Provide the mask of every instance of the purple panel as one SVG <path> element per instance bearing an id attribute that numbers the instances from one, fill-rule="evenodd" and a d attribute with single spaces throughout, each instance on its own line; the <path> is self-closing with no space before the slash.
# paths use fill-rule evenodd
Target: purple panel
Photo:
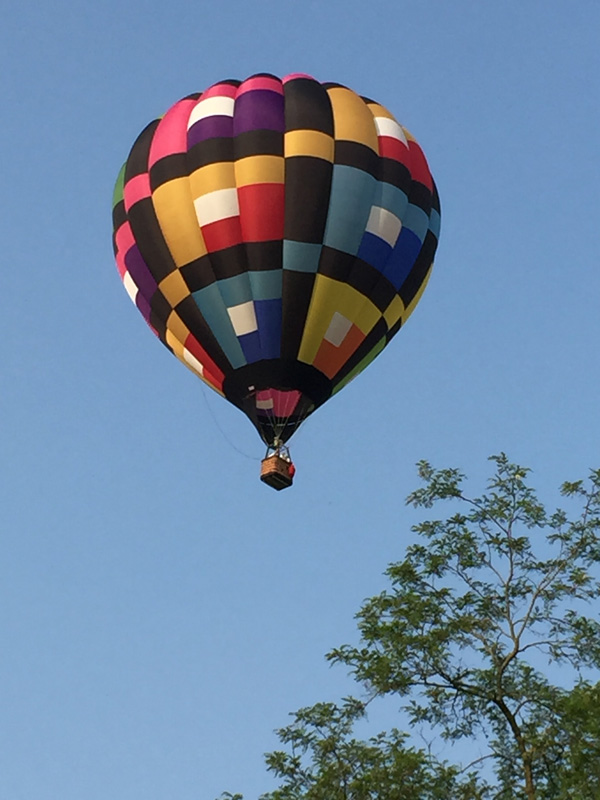
<path id="1" fill-rule="evenodd" d="M 141 294 L 147 298 L 151 298 L 157 289 L 157 283 L 148 268 L 137 246 L 136 244 L 129 249 L 125 255 L 124 262 L 134 282 L 138 288 Z"/>
<path id="2" fill-rule="evenodd" d="M 188 149 L 200 142 L 213 138 L 231 138 L 233 134 L 233 118 L 229 116 L 214 115 L 200 120 L 193 125 L 188 132 L 187 137 L 187 143 Z"/>
<path id="3" fill-rule="evenodd" d="M 150 323 L 151 308 L 150 304 L 146 298 L 138 291 L 136 298 L 136 305 L 139 310 L 147 322 Z"/>
<path id="4" fill-rule="evenodd" d="M 285 129 L 284 112 L 284 96 L 272 91 L 258 89 L 243 93 L 235 102 L 233 122 L 233 131 L 235 135 L 249 131 L 261 129 L 273 130 L 283 133 Z"/>

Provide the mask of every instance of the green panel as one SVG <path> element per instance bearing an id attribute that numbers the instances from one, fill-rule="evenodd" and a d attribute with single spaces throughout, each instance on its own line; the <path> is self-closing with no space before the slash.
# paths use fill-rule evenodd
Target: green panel
<path id="1" fill-rule="evenodd" d="M 123 200 L 124 188 L 124 184 L 126 164 L 123 164 L 117 178 L 114 189 L 113 196 L 113 202 L 112 207 L 114 208 L 117 204 Z"/>

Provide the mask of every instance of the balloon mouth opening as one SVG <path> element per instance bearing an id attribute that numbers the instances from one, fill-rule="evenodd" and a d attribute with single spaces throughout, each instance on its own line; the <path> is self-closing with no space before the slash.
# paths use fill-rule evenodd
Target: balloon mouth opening
<path id="1" fill-rule="evenodd" d="M 311 365 L 293 360 L 277 359 L 270 359 L 249 364 L 235 370 L 225 377 L 222 390 L 229 401 L 241 408 L 245 406 L 248 399 L 258 397 L 267 404 L 271 398 L 275 406 L 277 396 L 277 403 L 290 402 L 295 393 L 308 397 L 315 408 L 321 405 L 332 395 L 332 383 L 324 374 Z M 279 395 L 262 395 L 263 392 L 279 393 Z"/>
<path id="2" fill-rule="evenodd" d="M 262 439 L 268 446 L 288 441 L 305 419 L 331 396 L 332 382 L 313 366 L 298 361 L 273 359 L 256 362 L 237 369 L 227 376 L 223 385 L 223 391 L 228 400 L 239 407 L 253 423 Z"/>

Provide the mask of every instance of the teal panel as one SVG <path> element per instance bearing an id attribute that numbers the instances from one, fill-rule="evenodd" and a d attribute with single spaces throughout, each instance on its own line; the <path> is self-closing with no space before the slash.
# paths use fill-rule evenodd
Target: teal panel
<path id="1" fill-rule="evenodd" d="M 248 275 L 253 299 L 258 301 L 263 300 L 280 299 L 282 296 L 282 277 L 283 273 L 281 269 L 271 270 L 251 271 L 247 273 Z"/>
<path id="2" fill-rule="evenodd" d="M 225 278 L 217 281 L 219 291 L 224 303 L 227 308 L 247 302 L 253 299 L 247 272 L 234 276 L 230 278 Z"/>
<path id="3" fill-rule="evenodd" d="M 434 209 L 432 209 L 430 215 L 429 224 L 429 228 L 436 237 L 436 239 L 440 239 L 439 238 L 441 223 L 441 218 L 439 213 Z"/>
<path id="4" fill-rule="evenodd" d="M 351 255 L 357 254 L 371 209 L 377 182 L 374 177 L 360 169 L 345 165 L 335 164 L 333 171 L 329 208 L 323 244 Z"/>
<path id="5" fill-rule="evenodd" d="M 317 273 L 322 248 L 322 244 L 309 243 L 289 240 L 285 239 L 283 243 L 283 269 L 301 272 L 313 273 Z"/>
<path id="6" fill-rule="evenodd" d="M 235 333 L 220 291 L 218 286 L 226 281 L 221 281 L 210 285 L 193 293 L 192 296 L 211 330 L 228 359 L 234 368 L 242 367 L 247 363 L 239 341 Z"/>
<path id="7" fill-rule="evenodd" d="M 402 220 L 408 205 L 408 197 L 402 190 L 386 182 L 378 182 L 376 196 L 374 204 L 387 210 L 395 215 Z"/>
<path id="8" fill-rule="evenodd" d="M 429 227 L 429 216 L 420 208 L 414 205 L 409 204 L 402 219 L 403 228 L 413 232 L 419 239 L 422 243 Z"/>

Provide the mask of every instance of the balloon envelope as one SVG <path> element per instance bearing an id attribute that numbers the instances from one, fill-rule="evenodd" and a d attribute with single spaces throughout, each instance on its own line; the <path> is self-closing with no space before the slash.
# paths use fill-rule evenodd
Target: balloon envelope
<path id="1" fill-rule="evenodd" d="M 227 80 L 181 100 L 142 131 L 118 177 L 113 202 L 114 244 L 117 266 L 126 289 L 153 332 L 188 367 L 216 391 L 245 412 L 267 445 L 287 441 L 304 419 L 366 367 L 400 329 L 416 305 L 428 280 L 438 240 L 440 221 L 438 194 L 423 153 L 414 139 L 383 106 L 337 84 L 322 84 L 307 75 L 290 75 L 282 79 L 264 73 L 241 81 Z"/>

